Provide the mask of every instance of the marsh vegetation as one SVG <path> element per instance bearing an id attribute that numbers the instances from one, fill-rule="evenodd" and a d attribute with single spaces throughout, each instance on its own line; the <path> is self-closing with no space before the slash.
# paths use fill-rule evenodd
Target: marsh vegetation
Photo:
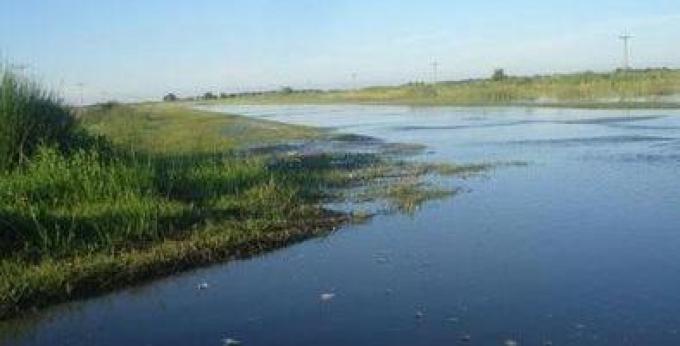
<path id="1" fill-rule="evenodd" d="M 211 262 L 248 256 L 329 231 L 352 219 L 351 213 L 331 211 L 323 205 L 327 202 L 349 197 L 341 191 L 364 186 L 381 186 L 391 192 L 387 195 L 375 194 L 369 198 L 387 198 L 399 201 L 409 210 L 431 198 L 440 198 L 447 194 L 419 180 L 426 175 L 438 174 L 437 169 L 396 161 L 378 153 L 304 153 L 248 150 L 294 141 L 320 140 L 326 134 L 313 128 L 218 114 L 165 104 L 130 105 L 108 104 L 73 110 L 29 81 L 5 72 L 0 87 L 0 120 L 3 124 L 0 143 L 3 153 L 0 174 L 0 317 L 5 318 L 29 309 L 101 292 Z"/>

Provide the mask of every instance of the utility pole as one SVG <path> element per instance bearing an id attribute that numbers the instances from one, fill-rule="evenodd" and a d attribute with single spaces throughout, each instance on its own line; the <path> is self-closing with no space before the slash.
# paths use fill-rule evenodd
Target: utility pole
<path id="1" fill-rule="evenodd" d="M 79 88 L 79 105 L 82 106 L 84 105 L 84 83 L 80 82 L 82 83 L 78 83 L 77 85 Z"/>
<path id="2" fill-rule="evenodd" d="M 623 41 L 624 47 L 623 68 L 625 70 L 630 70 L 631 66 L 630 65 L 630 40 L 634 37 L 631 35 L 626 33 L 618 37 Z"/>
<path id="3" fill-rule="evenodd" d="M 433 73 L 433 84 L 436 84 L 438 80 L 438 70 L 439 64 L 436 60 L 432 63 Z"/>

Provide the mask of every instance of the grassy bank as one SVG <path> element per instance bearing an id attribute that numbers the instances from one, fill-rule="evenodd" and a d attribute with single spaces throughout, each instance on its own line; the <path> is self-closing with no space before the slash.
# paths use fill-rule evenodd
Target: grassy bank
<path id="1" fill-rule="evenodd" d="M 435 84 L 415 83 L 398 86 L 373 87 L 356 90 L 334 91 L 292 91 L 288 89 L 276 92 L 222 95 L 225 97 L 210 102 L 256 104 L 322 104 L 345 103 L 372 104 L 435 105 L 481 106 L 490 105 L 506 105 L 595 108 L 680 108 L 680 70 L 660 69 L 619 71 L 609 73 L 584 73 L 523 77 L 502 76 L 501 78 L 450 82 L 440 82 Z"/>
<path id="2" fill-rule="evenodd" d="M 317 139 L 324 135 L 317 129 L 308 127 L 287 125 L 263 120 L 255 121 L 245 117 L 207 112 L 169 103 L 128 106 L 113 104 L 105 104 L 91 107 L 79 113 L 78 117 L 82 125 L 91 133 L 103 136 L 119 147 L 139 152 L 159 154 L 206 154 L 229 151 L 251 146 L 259 146 L 274 145 L 290 141 Z"/>
<path id="3" fill-rule="evenodd" d="M 314 129 L 199 111 L 172 104 L 155 104 L 132 106 L 109 104 L 73 111 L 31 83 L 6 74 L 0 87 L 0 121 L 5 129 L 0 140 L 4 152 L 0 174 L 0 320 L 52 304 L 99 293 L 209 263 L 248 256 L 331 231 L 352 218 L 351 214 L 333 212 L 322 207 L 324 202 L 346 198 L 345 191 L 368 186 L 390 186 L 390 195 L 369 197 L 390 199 L 397 210 L 414 208 L 429 198 L 440 198 L 450 193 L 419 183 L 419 177 L 448 170 L 462 173 L 479 171 L 479 167 L 455 167 L 396 163 L 376 154 L 278 154 L 264 150 L 254 151 L 246 149 L 295 141 L 320 140 L 326 135 Z"/>

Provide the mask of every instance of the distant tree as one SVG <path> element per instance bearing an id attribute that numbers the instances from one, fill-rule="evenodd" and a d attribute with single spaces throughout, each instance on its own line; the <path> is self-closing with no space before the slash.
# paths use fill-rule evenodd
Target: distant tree
<path id="1" fill-rule="evenodd" d="M 294 91 L 294 89 L 288 86 L 285 86 L 280 89 L 280 93 L 285 94 L 292 94 Z"/>
<path id="2" fill-rule="evenodd" d="M 120 106 L 120 104 L 119 102 L 114 100 L 109 100 L 111 101 L 108 101 L 101 103 L 98 104 L 101 108 L 108 111 L 119 106 Z"/>
<path id="3" fill-rule="evenodd" d="M 163 101 L 168 102 L 173 102 L 177 100 L 178 99 L 176 95 L 172 93 L 169 93 L 163 97 Z"/>
<path id="4" fill-rule="evenodd" d="M 206 92 L 205 94 L 204 92 L 203 99 L 207 100 L 216 99 L 218 97 L 211 92 Z"/>
<path id="5" fill-rule="evenodd" d="M 505 73 L 504 69 L 500 68 L 495 70 L 492 76 L 492 80 L 495 81 L 501 81 L 507 79 L 507 75 Z"/>

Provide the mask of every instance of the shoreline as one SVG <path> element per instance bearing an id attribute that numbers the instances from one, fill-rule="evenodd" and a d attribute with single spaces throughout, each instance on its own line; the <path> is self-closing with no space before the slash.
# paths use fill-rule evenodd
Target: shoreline
<path id="1" fill-rule="evenodd" d="M 42 309 L 74 301 L 98 297 L 125 288 L 133 287 L 194 269 L 250 258 L 280 249 L 312 238 L 329 234 L 341 226 L 350 222 L 353 218 L 348 214 L 336 213 L 323 209 L 318 209 L 319 214 L 305 222 L 273 232 L 268 232 L 235 240 L 230 239 L 235 235 L 229 232 L 220 231 L 210 236 L 201 236 L 181 241 L 167 241 L 147 249 L 138 250 L 111 255 L 100 254 L 63 261 L 45 263 L 22 272 L 23 278 L 32 277 L 29 281 L 42 281 L 40 290 L 18 297 L 9 304 L 0 304 L 0 324 L 11 321 L 39 314 Z M 58 280 L 43 281 L 46 268 L 52 271 L 57 271 L 63 274 Z M 0 292 L 7 293 L 8 289 L 0 289 Z"/>
<path id="2" fill-rule="evenodd" d="M 308 193 L 300 190 L 303 178 L 297 170 L 276 169 L 266 166 L 278 161 L 272 155 L 239 153 L 252 143 L 270 146 L 280 142 L 317 139 L 323 134 L 317 129 L 226 114 L 217 115 L 178 106 L 142 105 L 80 110 L 79 117 L 86 131 L 109 139 L 119 153 L 78 154 L 70 159 L 49 151 L 33 165 L 45 159 L 48 170 L 69 166 L 65 181 L 95 178 L 93 189 L 84 191 L 82 196 L 64 195 L 60 204 L 78 204 L 70 198 L 84 198 L 82 206 L 57 210 L 42 195 L 33 194 L 33 179 L 51 194 L 52 179 L 59 178 L 62 172 L 49 173 L 51 177 L 31 176 L 31 167 L 0 173 L 0 186 L 8 187 L 6 204 L 0 204 L 0 219 L 17 231 L 32 232 L 31 226 L 59 234 L 62 224 L 89 232 L 102 228 L 112 232 L 128 229 L 162 235 L 137 239 L 122 238 L 116 243 L 91 249 L 66 245 L 55 254 L 26 252 L 21 243 L 3 245 L 10 251 L 0 259 L 0 321 L 13 319 L 59 303 L 95 296 L 204 265 L 248 257 L 329 232 L 350 221 L 351 215 L 331 211 L 320 206 L 316 184 L 343 183 L 342 173 L 329 166 L 330 159 L 321 155 L 305 158 L 320 167 Z M 137 193 L 150 211 L 135 215 L 137 205 L 115 197 L 116 189 L 132 189 L 124 194 Z M 149 174 L 161 175 L 145 189 L 171 184 L 166 195 L 139 190 L 137 179 L 149 179 Z M 121 175 L 125 185 L 110 187 L 95 180 Z M 46 209 L 39 216 L 47 219 L 28 220 L 23 214 L 28 209 Z M 180 181 L 166 183 L 165 168 L 182 175 Z M 102 177 L 76 176 L 89 168 Z M 102 193 L 114 193 L 114 200 L 99 200 Z M 207 196 L 194 196 L 196 188 Z M 251 216 L 245 212 L 265 213 Z M 67 213 L 66 221 L 59 221 Z"/>
<path id="3" fill-rule="evenodd" d="M 234 93 L 207 94 L 202 97 L 190 97 L 182 100 L 215 103 L 293 104 L 365 104 L 419 106 L 498 107 L 572 108 L 581 109 L 680 109 L 680 70 L 659 68 L 661 69 L 627 70 L 600 73 L 590 72 L 527 76 L 510 76 L 502 74 L 491 78 L 456 81 L 440 81 L 432 82 L 414 81 L 399 85 L 385 85 L 348 89 L 323 90 L 319 89 L 302 89 L 298 90 L 287 87 L 276 90 Z"/>
<path id="4" fill-rule="evenodd" d="M 367 219 L 376 214 L 334 211 L 325 207 L 327 202 L 337 200 L 352 201 L 350 191 L 359 188 L 369 189 L 354 198 L 388 201 L 393 212 L 410 213 L 427 201 L 452 196 L 456 192 L 424 183 L 425 177 L 434 175 L 445 177 L 475 174 L 491 169 L 493 165 L 475 164 L 462 165 L 406 162 L 399 159 L 425 148 L 351 135 L 331 135 L 320 129 L 304 127 L 228 114 L 219 114 L 177 106 L 118 106 L 120 113 L 93 114 L 86 124 L 87 130 L 111 138 L 116 146 L 146 149 L 148 155 L 134 160 L 151 161 L 141 165 L 122 162 L 125 170 L 154 169 L 153 162 L 159 161 L 160 172 L 151 171 L 144 174 L 162 174 L 156 184 L 166 185 L 167 155 L 177 174 L 198 175 L 195 180 L 174 182 L 170 185 L 180 184 L 161 196 L 151 195 L 144 198 L 156 198 L 153 203 L 170 203 L 183 207 L 181 215 L 167 214 L 167 227 L 153 220 L 143 220 L 150 228 L 169 227 L 169 234 L 145 241 L 122 237 L 120 244 L 85 250 L 71 244 L 53 256 L 49 251 L 36 258 L 18 248 L 0 260 L 0 322 L 39 313 L 41 309 L 57 304 L 96 296 L 207 265 L 247 258 L 332 232 L 342 225 Z M 304 154 L 304 146 L 294 154 L 279 151 L 276 147 L 294 140 L 317 144 L 324 141 L 331 146 L 340 142 L 363 150 L 372 149 L 373 153 L 328 152 L 323 150 Z M 72 214 L 72 226 L 89 227 L 90 223 L 115 231 L 120 228 L 118 219 L 88 219 L 81 225 L 81 209 L 64 210 Z M 0 182 L 12 187 L 15 180 L 31 179 L 31 169 L 0 176 Z M 239 174 L 236 179 L 245 180 L 245 192 L 232 192 L 231 172 L 254 175 L 251 182 Z M 46 213 L 56 212 L 39 197 L 33 201 L 18 189 L 17 198 L 47 209 Z M 0 217 L 16 218 L 23 210 L 8 204 Z M 95 161 L 85 161 L 106 173 L 108 169 L 120 169 Z M 90 196 L 99 196 L 96 189 L 85 194 L 84 211 L 88 210 Z M 61 225 L 46 224 L 43 228 L 59 233 Z M 247 147 L 253 143 L 262 143 L 261 153 Z M 255 162 L 245 161 L 252 155 L 261 158 Z M 210 199 L 202 199 L 200 193 L 208 193 Z M 154 230 L 164 235 L 166 229 Z M 270 141 L 274 135 L 279 144 Z M 129 216 L 120 215 L 126 223 Z M 233 133 L 234 138 L 222 138 Z"/>
<path id="5" fill-rule="evenodd" d="M 450 102 L 406 101 L 384 102 L 366 101 L 362 102 L 352 101 L 301 101 L 289 100 L 285 101 L 275 100 L 259 100 L 254 98 L 247 100 L 239 100 L 238 102 L 217 100 L 205 101 L 179 101 L 190 106 L 232 106 L 276 106 L 303 105 L 318 106 L 329 105 L 385 106 L 424 107 L 424 108 L 439 107 L 482 108 L 508 108 L 565 109 L 608 110 L 680 110 L 680 103 L 668 102 L 569 102 L 543 103 L 520 102 L 516 103 L 458 103 Z"/>

